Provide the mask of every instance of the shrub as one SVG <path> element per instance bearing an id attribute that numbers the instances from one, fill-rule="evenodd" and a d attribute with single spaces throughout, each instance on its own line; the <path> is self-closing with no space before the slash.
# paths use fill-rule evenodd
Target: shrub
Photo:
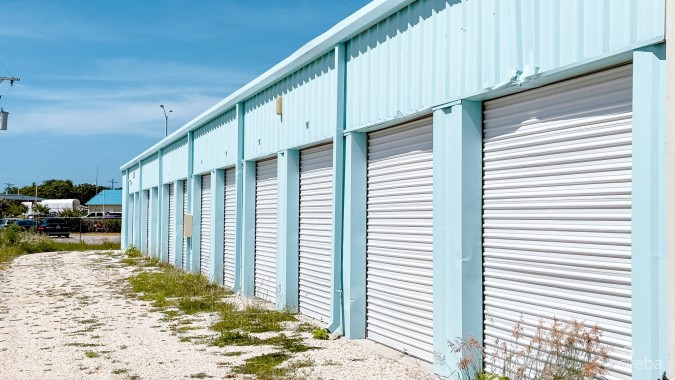
<path id="1" fill-rule="evenodd" d="M 329 335 L 327 330 L 322 328 L 318 328 L 312 331 L 312 333 L 314 339 L 321 340 L 327 340 L 329 339 Z"/>
<path id="2" fill-rule="evenodd" d="M 10 224 L 7 228 L 1 231 L 0 236 L 0 247 L 7 247 L 16 246 L 20 242 L 21 238 L 22 231 L 20 227 L 14 224 Z"/>
<path id="3" fill-rule="evenodd" d="M 140 250 L 133 245 L 129 246 L 125 251 L 125 255 L 128 257 L 133 258 L 138 258 L 142 257 L 142 254 Z"/>
<path id="4" fill-rule="evenodd" d="M 607 373 L 606 365 L 608 360 L 609 347 L 599 341 L 603 332 L 598 326 L 588 327 L 581 321 L 564 322 L 554 317 L 551 326 L 547 325 L 541 319 L 534 332 L 534 336 L 527 341 L 523 341 L 524 332 L 522 321 L 517 323 L 511 333 L 515 343 L 497 342 L 498 349 L 490 353 L 474 338 L 458 339 L 448 343 L 452 352 L 463 355 L 457 364 L 458 371 L 453 374 L 457 379 L 478 380 L 524 380 L 528 379 L 549 380 L 582 380 L 600 378 Z M 486 356 L 488 364 L 485 369 L 483 364 Z M 444 365 L 444 359 L 436 357 Z"/>

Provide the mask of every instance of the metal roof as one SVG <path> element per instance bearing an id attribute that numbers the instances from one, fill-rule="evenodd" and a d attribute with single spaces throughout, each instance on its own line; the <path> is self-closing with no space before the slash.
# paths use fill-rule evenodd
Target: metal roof
<path id="1" fill-rule="evenodd" d="M 45 199 L 43 198 L 35 197 L 33 196 L 29 196 L 18 194 L 0 194 L 0 199 L 4 199 L 6 200 L 23 202 L 24 201 L 41 201 Z"/>
<path id="2" fill-rule="evenodd" d="M 334 49 L 336 44 L 346 41 L 409 4 L 415 0 L 374 0 L 324 33 L 311 41 L 263 74 L 230 95 L 220 102 L 186 124 L 144 152 L 122 166 L 120 170 L 125 170 L 181 138 L 188 132 L 197 128 L 217 116 L 249 98 L 311 62 L 329 51 Z"/>
<path id="3" fill-rule="evenodd" d="M 87 206 L 98 205 L 122 205 L 122 189 L 117 190 L 103 190 L 100 192 L 86 203 Z"/>

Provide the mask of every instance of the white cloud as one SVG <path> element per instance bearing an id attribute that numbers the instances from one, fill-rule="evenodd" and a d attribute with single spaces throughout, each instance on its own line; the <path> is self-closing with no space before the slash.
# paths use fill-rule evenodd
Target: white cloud
<path id="1" fill-rule="evenodd" d="M 169 117 L 170 130 L 177 129 L 221 100 L 254 77 L 251 73 L 207 66 L 170 62 L 144 61 L 133 59 L 100 60 L 93 68 L 74 77 L 50 74 L 31 78 L 30 82 L 19 82 L 4 102 L 6 110 L 10 112 L 9 122 L 14 133 L 19 134 L 45 133 L 54 134 L 97 134 L 104 133 L 160 136 L 164 131 L 164 117 L 159 105 L 164 104 L 173 111 Z"/>
<path id="2" fill-rule="evenodd" d="M 45 133 L 58 135 L 127 134 L 138 134 L 152 136 L 161 136 L 164 132 L 164 117 L 158 102 L 147 101 L 134 101 L 119 99 L 107 101 L 79 99 L 81 100 L 61 103 L 57 102 L 52 102 L 47 105 L 23 112 L 14 112 L 10 114 L 9 121 L 12 132 L 18 135 L 25 134 Z M 191 94 L 166 101 L 174 111 L 169 118 L 170 131 L 176 129 L 209 107 L 218 102 L 221 98 Z"/>

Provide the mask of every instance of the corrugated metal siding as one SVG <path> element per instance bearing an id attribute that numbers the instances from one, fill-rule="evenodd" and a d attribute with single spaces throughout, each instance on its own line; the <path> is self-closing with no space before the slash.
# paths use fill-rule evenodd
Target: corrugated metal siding
<path id="1" fill-rule="evenodd" d="M 445 101 L 467 96 L 509 81 L 520 70 L 523 77 L 596 57 L 641 42 L 662 36 L 664 32 L 664 0 L 647 0 L 638 2 L 633 0 L 591 1 L 576 0 L 554 1 L 518 0 L 458 1 L 429 0 L 417 1 L 348 41 L 347 96 L 347 129 L 350 130 L 412 114 Z"/>
<path id="2" fill-rule="evenodd" d="M 254 281 L 255 285 L 254 295 L 271 302 L 276 302 L 276 269 L 277 213 L 277 158 L 258 162 L 256 172 L 256 206 L 255 247 Z"/>
<path id="3" fill-rule="evenodd" d="M 140 175 L 139 166 L 137 165 L 132 168 L 129 171 L 128 182 L 129 180 L 129 194 L 132 194 L 137 192 L 140 191 Z"/>
<path id="4" fill-rule="evenodd" d="M 224 232 L 223 277 L 224 285 L 233 289 L 235 278 L 235 259 L 236 251 L 235 247 L 236 225 L 236 168 L 230 168 L 225 171 L 224 202 Z"/>
<path id="5" fill-rule="evenodd" d="M 368 137 L 367 200 L 367 244 L 366 253 L 367 337 L 373 340 L 431 362 L 433 358 L 433 144 L 431 118 L 371 133 Z"/>
<path id="6" fill-rule="evenodd" d="M 303 150 L 300 154 L 300 191 L 299 256 L 299 309 L 301 313 L 325 322 L 330 320 L 331 284 L 332 232 L 333 144 L 327 144 Z"/>
<path id="7" fill-rule="evenodd" d="M 142 185 L 143 189 L 146 189 L 158 186 L 159 178 L 159 165 L 158 154 L 142 162 L 143 167 L 142 170 Z"/>
<path id="8" fill-rule="evenodd" d="M 609 379 L 631 379 L 631 199 L 632 177 L 632 66 L 626 66 L 484 103 L 484 240 L 485 342 L 491 350 L 496 349 L 496 340 L 511 342 L 514 325 L 522 318 L 524 331 L 521 343 L 531 336 L 540 319 L 550 326 L 553 318 L 584 321 L 588 328 L 598 324 L 603 333 L 602 342 L 611 346 Z"/>
<path id="9" fill-rule="evenodd" d="M 167 240 L 168 262 L 173 265 L 175 261 L 175 246 L 174 242 L 175 234 L 175 202 L 174 198 L 175 194 L 174 184 L 168 184 L 168 214 L 166 219 L 167 223 L 166 227 L 167 229 Z"/>
<path id="10" fill-rule="evenodd" d="M 193 170 L 195 174 L 201 173 L 235 164 L 237 159 L 237 129 L 236 110 L 232 109 L 212 120 L 205 125 L 195 130 L 194 137 L 194 165 Z"/>
<path id="11" fill-rule="evenodd" d="M 336 121 L 337 83 L 334 52 L 330 52 L 279 82 L 246 101 L 245 106 L 246 127 L 244 132 L 245 140 L 245 159 L 252 159 L 268 155 L 289 148 L 313 143 L 325 140 L 333 135 Z M 282 95 L 283 117 L 276 115 L 276 99 L 277 95 Z"/>
<path id="12" fill-rule="evenodd" d="M 163 163 L 162 167 L 163 175 L 163 182 L 168 183 L 187 177 L 188 171 L 188 139 L 186 137 L 177 141 L 163 150 Z"/>
<path id="13" fill-rule="evenodd" d="M 200 272 L 205 276 L 209 277 L 210 269 L 211 243 L 211 212 L 212 208 L 211 201 L 212 196 L 211 185 L 211 175 L 203 175 L 201 178 L 201 209 L 200 232 Z"/>

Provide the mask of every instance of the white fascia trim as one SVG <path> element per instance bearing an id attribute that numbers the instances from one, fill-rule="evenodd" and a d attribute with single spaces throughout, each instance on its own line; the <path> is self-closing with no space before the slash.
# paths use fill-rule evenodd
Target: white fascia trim
<path id="1" fill-rule="evenodd" d="M 164 147 L 176 141 L 189 131 L 193 130 L 222 113 L 235 107 L 237 103 L 244 101 L 316 59 L 334 49 L 336 44 L 344 42 L 408 5 L 416 0 L 374 0 L 321 35 L 312 40 L 288 57 L 261 75 L 187 123 L 182 127 L 121 167 L 122 171 L 135 164 Z"/>

